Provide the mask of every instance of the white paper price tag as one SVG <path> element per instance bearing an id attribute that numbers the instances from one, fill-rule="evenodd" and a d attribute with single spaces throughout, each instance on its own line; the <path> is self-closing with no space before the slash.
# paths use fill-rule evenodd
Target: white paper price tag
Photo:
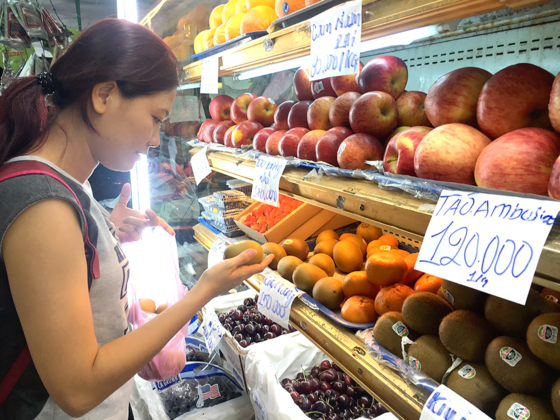
<path id="1" fill-rule="evenodd" d="M 458 420 L 492 420 L 480 410 L 444 385 L 440 385 L 431 395 L 425 405 L 420 416 L 420 420 L 445 420 L 449 419 Z"/>
<path id="2" fill-rule="evenodd" d="M 348 2 L 341 6 L 333 8 L 311 19 L 310 23 L 311 33 L 311 41 L 310 80 L 318 80 L 328 77 L 335 76 L 355 74 L 359 72 L 362 23 L 362 0 Z M 315 84 L 314 89 L 321 89 L 320 84 Z"/>
<path id="3" fill-rule="evenodd" d="M 421 271 L 521 304 L 525 304 L 541 252 L 552 225 L 560 209 L 560 202 L 522 198 L 444 190 L 441 195 L 427 230 L 415 268 Z"/>
<path id="4" fill-rule="evenodd" d="M 219 343 L 225 331 L 218 319 L 216 313 L 212 310 L 208 311 L 204 311 L 204 316 L 209 318 L 205 319 L 202 325 L 202 329 L 208 349 L 209 353 L 212 353 Z"/>
<path id="5" fill-rule="evenodd" d="M 272 273 L 266 276 L 259 293 L 258 306 L 258 311 L 286 329 L 289 325 L 289 319 L 292 303 L 295 298 L 303 294 L 303 292 L 299 290 L 291 283 L 274 273 Z"/>
<path id="6" fill-rule="evenodd" d="M 193 155 L 190 162 L 194 174 L 195 180 L 197 185 L 207 176 L 212 172 L 206 155 L 207 151 L 207 146 L 200 151 Z"/>
<path id="7" fill-rule="evenodd" d="M 209 252 L 208 257 L 208 269 L 217 263 L 218 263 L 224 260 L 223 254 L 225 249 L 227 245 L 220 239 L 217 239 L 213 244 Z"/>
<path id="8" fill-rule="evenodd" d="M 201 79 L 201 85 L 200 89 L 201 93 L 212 94 L 218 94 L 219 61 L 219 58 L 216 54 L 207 58 L 203 59 Z"/>
<path id="9" fill-rule="evenodd" d="M 254 174 L 252 194 L 251 198 L 264 203 L 279 207 L 279 182 L 286 164 L 286 160 L 276 158 L 269 156 L 262 156 L 257 159 Z"/>

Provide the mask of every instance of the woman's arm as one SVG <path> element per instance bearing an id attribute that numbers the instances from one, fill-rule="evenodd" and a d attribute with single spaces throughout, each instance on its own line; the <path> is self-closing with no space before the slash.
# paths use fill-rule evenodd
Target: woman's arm
<path id="1" fill-rule="evenodd" d="M 53 400 L 68 414 L 75 417 L 82 416 L 99 404 L 125 383 L 159 352 L 162 347 L 213 297 L 234 287 L 250 276 L 263 270 L 274 256 L 267 257 L 260 265 L 241 266 L 254 256 L 254 250 L 249 250 L 206 271 L 193 289 L 174 305 L 140 328 L 99 348 L 95 337 L 87 281 L 87 267 L 81 230 L 76 213 L 70 204 L 62 200 L 46 200 L 33 205 L 22 213 L 9 228 L 3 240 L 2 251 L 7 270 L 12 295 L 33 360 L 43 383 Z"/>

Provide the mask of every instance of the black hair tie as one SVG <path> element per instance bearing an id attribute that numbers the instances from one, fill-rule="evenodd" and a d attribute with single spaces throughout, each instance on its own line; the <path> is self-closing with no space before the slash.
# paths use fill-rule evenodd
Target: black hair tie
<path id="1" fill-rule="evenodd" d="M 53 94 L 55 91 L 55 82 L 52 73 L 45 71 L 37 75 L 38 83 L 41 87 L 44 94 L 46 95 Z"/>

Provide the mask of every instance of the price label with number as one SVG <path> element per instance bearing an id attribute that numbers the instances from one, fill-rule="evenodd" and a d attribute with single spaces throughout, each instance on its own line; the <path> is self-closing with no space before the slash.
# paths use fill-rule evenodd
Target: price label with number
<path id="1" fill-rule="evenodd" d="M 442 384 L 433 392 L 424 406 L 419 420 L 445 420 L 449 419 L 460 420 L 492 420 L 476 407 L 460 396 Z"/>
<path id="2" fill-rule="evenodd" d="M 206 146 L 200 151 L 193 155 L 190 162 L 194 174 L 196 185 L 199 185 L 202 180 L 212 172 L 206 155 L 208 146 Z"/>
<path id="3" fill-rule="evenodd" d="M 218 94 L 219 61 L 219 57 L 217 55 L 213 55 L 204 59 L 202 64 L 201 85 L 201 93 L 212 94 Z"/>
<path id="4" fill-rule="evenodd" d="M 295 298 L 303 294 L 303 292 L 299 290 L 291 283 L 274 273 L 270 273 L 265 279 L 259 293 L 258 306 L 259 311 L 273 321 L 285 328 L 289 327 L 289 318 L 292 304 Z"/>
<path id="5" fill-rule="evenodd" d="M 333 8 L 311 19 L 310 23 L 311 33 L 311 45 L 310 78 L 312 81 L 334 76 L 358 74 L 360 62 L 360 48 L 362 25 L 362 0 L 348 2 L 341 6 Z M 319 94 L 325 87 L 319 82 L 312 86 Z"/>
<path id="6" fill-rule="evenodd" d="M 526 301 L 539 258 L 544 244 L 560 208 L 560 202 L 495 195 L 443 190 L 427 230 L 415 268 L 421 271 L 524 305 Z"/>
<path id="7" fill-rule="evenodd" d="M 257 159 L 254 175 L 252 194 L 251 198 L 264 203 L 279 207 L 279 182 L 286 164 L 286 160 L 282 159 L 274 158 L 270 156 L 262 156 Z"/>
<path id="8" fill-rule="evenodd" d="M 202 331 L 205 338 L 206 343 L 209 353 L 212 353 L 218 345 L 221 340 L 225 330 L 222 326 L 216 314 L 213 309 L 211 310 L 204 310 L 204 321 L 202 325 Z"/>

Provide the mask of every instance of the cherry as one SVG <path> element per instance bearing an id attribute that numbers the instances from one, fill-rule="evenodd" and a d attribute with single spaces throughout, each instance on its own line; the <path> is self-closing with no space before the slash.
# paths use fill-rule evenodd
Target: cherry
<path id="1" fill-rule="evenodd" d="M 330 413 L 326 416 L 326 420 L 339 420 L 341 419 L 339 415 L 339 414 L 333 412 L 331 413 Z"/>
<path id="2" fill-rule="evenodd" d="M 307 395 L 307 397 L 311 404 L 312 404 L 316 403 L 319 399 L 319 398 L 315 393 L 311 393 Z"/>
<path id="3" fill-rule="evenodd" d="M 366 391 L 360 386 L 358 385 L 354 386 L 354 387 L 356 394 L 356 395 L 360 395 L 367 394 Z"/>
<path id="4" fill-rule="evenodd" d="M 235 334 L 234 337 L 234 339 L 238 341 L 239 342 L 244 339 L 243 335 L 241 334 Z"/>
<path id="5" fill-rule="evenodd" d="M 300 398 L 300 394 L 299 393 L 295 391 L 291 391 L 290 394 L 291 398 L 292 396 L 293 401 L 297 403 Z"/>
<path id="6" fill-rule="evenodd" d="M 332 389 L 333 389 L 340 393 L 345 393 L 347 389 L 347 385 L 343 382 L 339 380 L 337 381 L 335 381 L 332 385 Z"/>
<path id="7" fill-rule="evenodd" d="M 258 301 L 259 295 L 256 295 L 254 299 L 255 303 L 259 302 Z"/>
<path id="8" fill-rule="evenodd" d="M 363 395 L 357 399 L 357 404 L 362 407 L 367 407 L 369 408 L 372 404 L 372 398 L 368 395 Z"/>
<path id="9" fill-rule="evenodd" d="M 336 379 L 336 375 L 331 371 L 333 370 L 329 370 L 322 372 L 319 377 L 320 380 L 323 381 L 328 382 L 330 383 L 335 381 Z"/>
<path id="10" fill-rule="evenodd" d="M 233 334 L 242 334 L 244 331 L 244 327 L 240 326 L 242 325 L 238 325 L 233 328 Z"/>
<path id="11" fill-rule="evenodd" d="M 346 374 L 342 372 L 338 372 L 337 370 L 337 379 L 340 381 L 344 381 L 344 377 Z"/>
<path id="12" fill-rule="evenodd" d="M 325 392 L 320 389 L 315 391 L 314 390 L 314 394 L 320 399 L 323 399 L 325 396 Z"/>
<path id="13" fill-rule="evenodd" d="M 284 329 L 281 333 L 281 335 L 285 335 L 289 333 L 285 330 Z"/>
<path id="14" fill-rule="evenodd" d="M 377 415 L 380 415 L 388 412 L 388 410 L 383 406 L 379 403 L 378 402 L 375 406 L 377 411 Z"/>
<path id="15" fill-rule="evenodd" d="M 344 376 L 343 380 L 346 385 L 349 386 L 353 385 L 352 380 L 350 376 L 346 374 L 344 374 Z M 246 326 L 246 330 L 247 332 L 247 328 Z"/>
<path id="16" fill-rule="evenodd" d="M 331 385 L 327 382 L 324 381 L 320 383 L 320 390 L 324 392 L 325 392 L 331 389 Z"/>
<path id="17" fill-rule="evenodd" d="M 316 366 L 311 369 L 310 374 L 313 378 L 318 378 L 321 372 L 320 368 Z"/>
<path id="18" fill-rule="evenodd" d="M 270 327 L 267 325 L 262 325 L 261 328 L 261 333 L 264 334 L 269 333 L 270 331 Z"/>
<path id="19" fill-rule="evenodd" d="M 255 333 L 253 337 L 253 341 L 256 342 L 258 342 L 262 341 L 262 337 L 261 334 L 257 333 Z"/>
<path id="20" fill-rule="evenodd" d="M 240 305 L 237 307 L 237 311 L 238 310 L 244 313 L 245 311 L 246 313 L 247 309 L 245 305 Z"/>
<path id="21" fill-rule="evenodd" d="M 246 307 L 251 307 L 255 305 L 255 300 L 251 298 L 246 298 L 243 303 Z"/>
<path id="22" fill-rule="evenodd" d="M 276 334 L 276 335 L 280 335 L 282 331 L 281 327 L 279 325 L 275 324 L 274 324 L 270 327 L 270 331 Z"/>
<path id="23" fill-rule="evenodd" d="M 313 411 L 321 412 L 322 413 L 326 413 L 327 411 L 327 405 L 324 401 L 320 400 L 314 404 L 314 409 Z"/>
<path id="24" fill-rule="evenodd" d="M 311 378 L 313 379 L 309 380 L 310 383 L 312 388 L 312 392 L 318 389 L 319 389 L 320 385 L 320 381 L 316 378 Z"/>
<path id="25" fill-rule="evenodd" d="M 236 310 L 232 312 L 231 318 L 238 321 L 243 319 L 243 312 L 240 311 L 240 310 Z"/>
<path id="26" fill-rule="evenodd" d="M 300 392 L 304 394 L 308 394 L 312 392 L 313 390 L 310 381 L 302 381 L 304 382 L 300 382 L 300 384 L 299 388 Z"/>
<path id="27" fill-rule="evenodd" d="M 291 332 L 295 332 L 297 330 L 290 324 L 288 329 L 290 333 Z"/>
<path id="28" fill-rule="evenodd" d="M 350 408 L 350 411 L 353 416 L 360 417 L 361 413 L 362 415 L 362 410 L 358 407 L 356 406 L 354 406 Z"/>
<path id="29" fill-rule="evenodd" d="M 250 335 L 251 335 L 255 334 L 256 330 L 254 325 L 252 324 L 247 324 L 245 327 L 245 332 Z"/>
<path id="30" fill-rule="evenodd" d="M 251 317 L 248 312 L 244 313 L 243 318 L 243 322 L 247 323 L 251 322 Z"/>
<path id="31" fill-rule="evenodd" d="M 291 385 L 293 383 L 292 379 L 286 378 L 281 381 L 282 386 Z"/>
<path id="32" fill-rule="evenodd" d="M 350 398 L 353 398 L 356 394 L 355 388 L 352 386 L 347 386 L 346 393 Z"/>
<path id="33" fill-rule="evenodd" d="M 333 369 L 339 372 L 343 372 L 343 370 L 335 363 L 333 363 L 332 366 Z"/>
<path id="34" fill-rule="evenodd" d="M 305 377 L 303 373 L 302 372 L 298 372 L 296 376 L 296 380 L 301 381 L 305 380 Z"/>
<path id="35" fill-rule="evenodd" d="M 325 397 L 329 399 L 331 402 L 335 402 L 337 401 L 340 394 L 336 391 L 332 389 L 330 389 L 325 392 Z"/>
<path id="36" fill-rule="evenodd" d="M 324 360 L 326 361 L 321 362 L 320 366 L 320 370 L 323 371 L 325 371 L 331 368 L 331 364 L 328 360 Z"/>
<path id="37" fill-rule="evenodd" d="M 244 348 L 246 348 L 249 344 L 249 342 L 245 339 L 239 341 L 239 345 Z"/>
<path id="38" fill-rule="evenodd" d="M 296 390 L 294 385 L 293 384 L 289 384 L 284 387 L 284 388 L 286 391 L 292 393 L 290 392 L 295 392 Z"/>
<path id="39" fill-rule="evenodd" d="M 223 325 L 225 321 L 226 318 L 224 314 L 220 314 L 218 317 L 219 322 Z"/>
<path id="40" fill-rule="evenodd" d="M 311 404 L 308 399 L 306 395 L 300 395 L 300 401 L 299 406 L 304 412 L 309 410 L 311 406 Z"/>

